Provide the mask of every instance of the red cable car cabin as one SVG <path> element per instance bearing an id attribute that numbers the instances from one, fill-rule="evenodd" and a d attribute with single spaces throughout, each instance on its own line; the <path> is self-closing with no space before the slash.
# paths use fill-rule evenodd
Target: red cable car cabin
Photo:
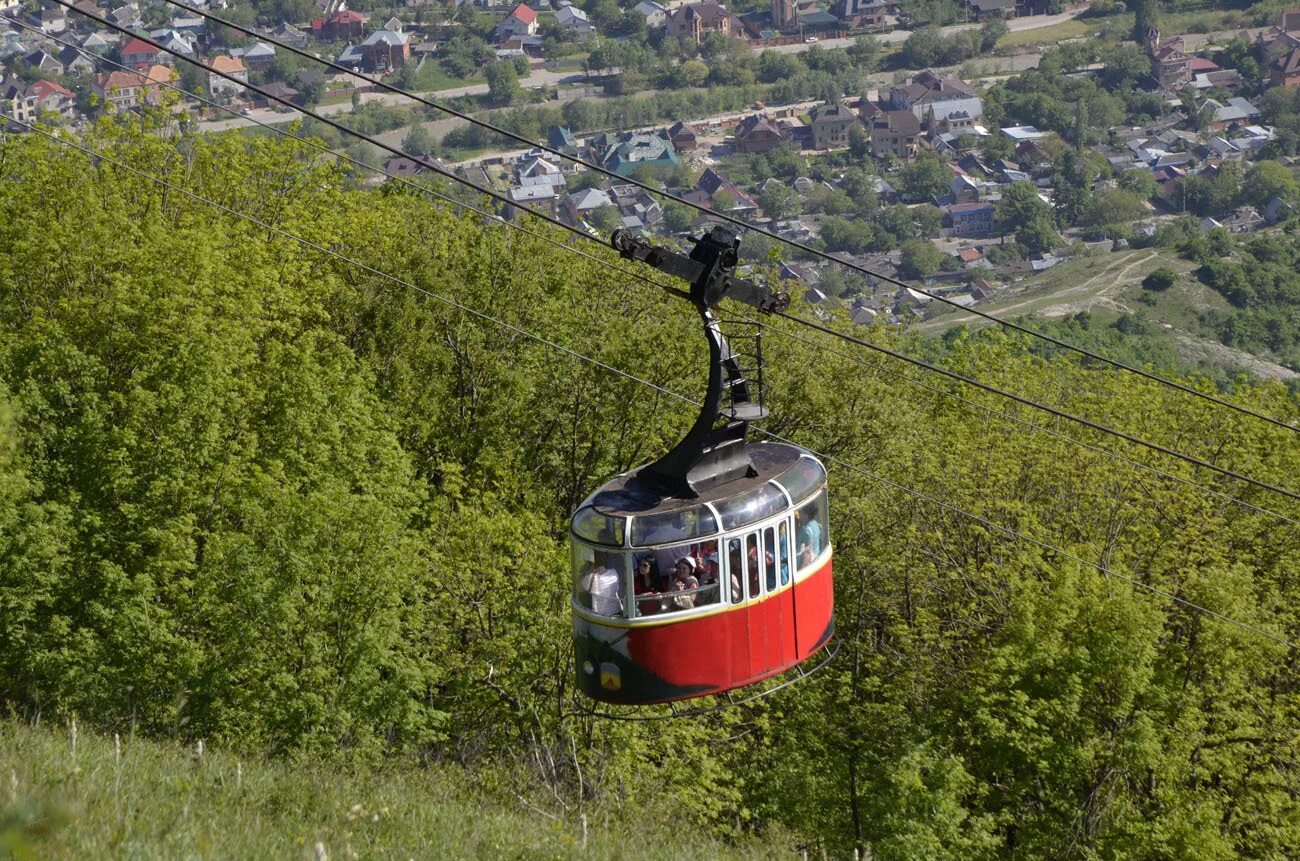
<path id="1" fill-rule="evenodd" d="M 828 536 L 826 472 L 816 458 L 793 446 L 770 442 L 747 447 L 758 476 L 728 483 L 695 499 L 666 498 L 650 507 L 637 491 L 635 472 L 620 476 L 591 496 L 572 519 L 574 643 L 579 688 L 593 699 L 620 704 L 647 704 L 718 693 L 758 682 L 807 660 L 827 644 L 833 633 L 832 553 Z"/>
<path id="2" fill-rule="evenodd" d="M 687 435 L 660 460 L 615 478 L 590 496 L 575 512 L 571 524 L 575 661 L 578 689 L 595 700 L 620 704 L 650 704 L 720 693 L 752 684 L 794 667 L 826 647 L 833 635 L 833 597 L 826 472 L 816 457 L 792 444 L 745 442 L 748 423 L 767 416 L 767 408 L 750 400 L 751 384 L 741 362 L 722 335 L 712 309 L 725 295 L 767 311 L 786 308 L 790 297 L 733 277 L 739 241 L 733 232 L 717 227 L 698 240 L 689 258 L 616 230 L 612 243 L 622 254 L 693 282 L 689 297 L 702 317 L 710 349 L 709 387 L 698 417 Z M 756 341 L 755 368 L 761 371 L 761 348 Z"/>

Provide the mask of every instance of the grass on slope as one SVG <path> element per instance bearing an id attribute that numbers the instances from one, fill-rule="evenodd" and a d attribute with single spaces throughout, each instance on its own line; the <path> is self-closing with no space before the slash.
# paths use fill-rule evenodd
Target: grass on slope
<path id="1" fill-rule="evenodd" d="M 696 829 L 677 827 L 671 816 L 635 827 L 589 823 L 585 842 L 582 825 L 535 810 L 493 801 L 471 786 L 469 778 L 453 769 L 342 772 L 307 763 L 246 763 L 227 753 L 183 748 L 171 743 L 122 737 L 119 748 L 113 738 L 81 733 L 74 743 L 71 727 L 47 728 L 0 720 L 0 859 L 71 858 L 490 858 L 494 859 L 780 857 L 771 846 L 732 847 L 700 837 Z"/>

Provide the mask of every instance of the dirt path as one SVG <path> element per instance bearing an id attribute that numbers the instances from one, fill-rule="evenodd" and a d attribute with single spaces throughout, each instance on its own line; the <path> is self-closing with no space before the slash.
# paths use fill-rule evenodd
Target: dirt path
<path id="1" fill-rule="evenodd" d="M 1100 304 L 1127 310 L 1112 299 L 1113 294 L 1138 279 L 1131 277 L 1131 272 L 1156 256 L 1154 251 L 1138 257 L 1132 254 L 1115 255 L 1118 259 L 1107 261 L 1097 272 L 1077 284 L 1051 292 L 1038 292 L 1031 286 L 1020 300 L 1008 304 L 994 303 L 985 310 L 1005 319 L 1031 312 L 1044 317 L 1060 317 L 1079 312 Z M 916 325 L 919 331 L 936 332 L 958 325 L 987 325 L 987 321 L 973 314 L 961 312 L 954 314 L 946 314 Z"/>

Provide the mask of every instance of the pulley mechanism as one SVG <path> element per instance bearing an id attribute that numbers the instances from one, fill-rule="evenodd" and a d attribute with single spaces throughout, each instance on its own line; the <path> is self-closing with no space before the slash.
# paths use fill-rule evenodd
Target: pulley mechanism
<path id="1" fill-rule="evenodd" d="M 789 307 L 789 295 L 735 276 L 740 239 L 734 231 L 717 225 L 698 239 L 688 256 L 653 244 L 622 229 L 613 232 L 610 243 L 624 258 L 642 261 L 665 273 L 690 282 L 689 299 L 700 314 L 710 351 L 709 385 L 700 413 L 685 437 L 663 457 L 639 471 L 638 478 L 660 494 L 692 499 L 703 491 L 729 481 L 756 474 L 746 449 L 747 426 L 769 414 L 761 399 L 761 334 L 754 335 L 755 349 L 751 371 L 759 376 L 753 381 L 722 334 L 713 310 L 725 297 L 750 305 L 767 314 Z"/>

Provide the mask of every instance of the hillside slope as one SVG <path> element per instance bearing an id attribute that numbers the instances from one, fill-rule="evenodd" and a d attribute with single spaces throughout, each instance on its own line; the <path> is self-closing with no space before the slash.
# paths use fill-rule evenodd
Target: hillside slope
<path id="1" fill-rule="evenodd" d="M 305 761 L 273 763 L 243 760 L 227 752 L 136 738 L 115 738 L 73 729 L 71 724 L 55 728 L 0 721 L 0 858 L 134 858 L 138 859 L 373 858 L 612 859 L 777 858 L 795 855 L 772 840 L 745 843 L 739 848 L 676 829 L 669 819 L 648 815 L 633 827 L 594 820 L 584 823 L 578 813 L 561 817 L 529 806 L 527 799 L 495 799 L 475 785 L 472 777 L 454 765 L 429 769 L 397 767 L 380 772 L 330 767 Z"/>
<path id="2" fill-rule="evenodd" d="M 662 452 L 693 420 L 692 408 L 659 389 L 697 398 L 704 382 L 704 344 L 690 309 L 633 278 L 609 252 L 594 261 L 564 251 L 568 236 L 524 234 L 392 189 L 362 190 L 307 148 L 277 142 L 157 136 L 123 118 L 88 130 L 96 161 L 33 135 L 0 139 L 0 709 L 26 719 L 210 746 L 253 761 L 381 774 L 409 762 L 458 764 L 496 800 L 520 794 L 555 817 L 583 812 L 615 833 L 639 832 L 647 817 L 704 840 L 791 833 L 790 843 L 842 857 L 868 849 L 876 859 L 1098 857 L 1287 857 L 1300 842 L 1299 682 L 1292 644 L 1300 640 L 1300 504 L 1282 496 L 896 363 L 781 320 L 765 320 L 767 429 L 821 452 L 830 466 L 839 658 L 824 672 L 763 701 L 689 720 L 600 722 L 574 708 L 567 516 L 592 487 Z M 955 371 L 1255 478 L 1292 489 L 1300 472 L 1300 436 L 1137 378 L 988 331 L 952 335 L 940 360 Z M 1256 410 L 1295 423 L 1300 402 L 1283 384 L 1241 381 L 1230 396 Z M 332 800 L 290 831 L 308 841 L 310 827 L 371 798 Z M 906 352 L 926 347 L 882 326 L 870 339 Z"/>

